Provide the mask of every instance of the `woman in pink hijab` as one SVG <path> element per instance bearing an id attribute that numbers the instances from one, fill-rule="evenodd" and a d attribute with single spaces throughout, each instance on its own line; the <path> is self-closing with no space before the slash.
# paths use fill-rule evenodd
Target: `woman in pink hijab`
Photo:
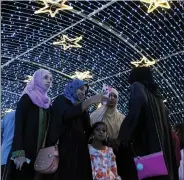
<path id="1" fill-rule="evenodd" d="M 44 69 L 40 69 L 35 72 L 31 81 L 27 85 L 23 92 L 22 96 L 17 105 L 15 117 L 15 130 L 13 143 L 12 147 L 12 155 L 11 159 L 15 162 L 12 165 L 11 178 L 9 179 L 16 180 L 34 180 L 38 177 L 34 170 L 34 164 L 36 157 L 37 153 L 42 145 L 46 130 L 50 113 L 49 114 L 50 103 L 50 99 L 47 94 L 48 91 L 51 86 L 52 82 L 52 74 L 48 71 Z"/>

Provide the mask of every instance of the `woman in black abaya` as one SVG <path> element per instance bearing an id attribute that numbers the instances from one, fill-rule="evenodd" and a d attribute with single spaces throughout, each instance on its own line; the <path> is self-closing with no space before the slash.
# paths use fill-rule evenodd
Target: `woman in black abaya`
<path id="1" fill-rule="evenodd" d="M 55 145 L 59 138 L 59 166 L 57 171 L 53 175 L 48 175 L 46 179 L 55 180 L 92 180 L 92 173 L 89 153 L 88 148 L 88 139 L 91 133 L 90 119 L 87 110 L 90 105 L 95 104 L 101 102 L 101 95 L 96 95 L 91 97 L 83 102 L 87 94 L 88 90 L 88 85 L 81 80 L 75 79 L 67 84 L 64 91 L 64 95 L 60 95 L 56 98 L 54 102 L 51 110 L 52 116 L 51 121 L 50 128 L 47 140 L 47 146 Z"/>
<path id="2" fill-rule="evenodd" d="M 145 180 L 178 180 L 178 171 L 176 162 L 176 158 L 174 146 L 170 128 L 168 120 L 168 114 L 162 99 L 159 95 L 157 91 L 157 87 L 154 82 L 150 68 L 146 67 L 137 67 L 132 70 L 129 78 L 129 82 L 131 85 L 131 92 L 129 104 L 129 112 L 124 121 L 120 129 L 120 132 L 118 138 L 118 142 L 120 143 L 119 152 L 117 158 L 118 172 L 123 180 L 138 180 L 137 173 L 133 158 L 137 155 L 138 156 L 143 156 L 151 154 L 157 152 L 161 151 L 161 147 L 159 142 L 158 135 L 159 134 L 163 151 L 164 156 L 166 165 L 168 170 L 168 175 L 151 178 L 151 177 Z M 158 134 L 155 125 L 156 122 L 158 129 Z M 150 107 L 152 107 L 153 111 L 149 111 Z M 153 117 L 157 117 L 156 118 L 154 123 L 154 121 Z M 137 154 L 135 156 L 134 150 Z"/>

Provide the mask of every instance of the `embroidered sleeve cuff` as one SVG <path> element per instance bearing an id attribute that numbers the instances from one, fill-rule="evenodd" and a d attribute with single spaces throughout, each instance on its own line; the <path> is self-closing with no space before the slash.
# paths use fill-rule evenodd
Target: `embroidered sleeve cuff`
<path id="1" fill-rule="evenodd" d="M 12 152 L 12 157 L 16 157 L 25 156 L 25 151 L 23 150 L 20 150 Z"/>

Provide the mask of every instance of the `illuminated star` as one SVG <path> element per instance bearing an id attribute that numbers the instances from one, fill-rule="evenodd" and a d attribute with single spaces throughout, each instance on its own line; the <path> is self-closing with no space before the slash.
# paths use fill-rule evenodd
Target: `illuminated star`
<path id="1" fill-rule="evenodd" d="M 153 65 L 157 62 L 154 60 L 150 61 L 145 57 L 144 57 L 139 61 L 132 61 L 131 64 L 132 64 L 136 67 L 148 67 Z"/>
<path id="2" fill-rule="evenodd" d="M 169 4 L 168 0 L 139 0 L 142 2 L 148 3 L 149 5 L 148 11 L 147 12 L 149 13 L 153 11 L 157 8 L 160 7 L 170 9 L 171 8 Z"/>
<path id="3" fill-rule="evenodd" d="M 74 79 L 76 78 L 81 80 L 88 79 L 92 78 L 92 74 L 91 76 L 89 71 L 84 72 L 80 72 L 76 71 L 75 73 L 76 74 L 70 77 Z"/>
<path id="4" fill-rule="evenodd" d="M 82 36 L 78 37 L 73 39 L 68 37 L 69 36 L 64 35 L 61 37 L 61 41 L 55 42 L 52 44 L 56 45 L 63 46 L 63 49 L 66 50 L 69 48 L 74 47 L 79 48 L 83 47 L 77 43 L 82 39 Z"/>
<path id="5" fill-rule="evenodd" d="M 43 2 L 45 6 L 44 7 L 39 9 L 40 10 L 35 11 L 35 14 L 46 13 L 50 13 L 51 17 L 55 17 L 55 15 L 59 12 L 57 11 L 64 10 L 70 10 L 74 8 L 65 4 L 65 2 L 68 0 L 41 0 L 39 1 Z M 55 7 L 55 10 L 52 11 L 51 8 L 54 7 Z"/>
<path id="6" fill-rule="evenodd" d="M 24 80 L 24 82 L 29 83 L 32 79 L 33 77 L 29 75 L 28 75 L 26 80 Z"/>

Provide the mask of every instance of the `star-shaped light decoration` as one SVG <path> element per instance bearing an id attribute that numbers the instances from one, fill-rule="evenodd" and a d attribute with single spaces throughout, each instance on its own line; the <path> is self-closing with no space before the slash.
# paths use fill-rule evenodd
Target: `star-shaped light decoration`
<path id="1" fill-rule="evenodd" d="M 147 11 L 148 13 L 153 12 L 156 8 L 160 7 L 170 9 L 171 8 L 169 4 L 168 0 L 139 0 L 142 2 L 148 3 L 149 5 L 149 7 Z"/>
<path id="2" fill-rule="evenodd" d="M 148 67 L 153 65 L 157 62 L 154 60 L 150 61 L 145 57 L 144 57 L 139 61 L 132 61 L 131 64 L 132 64 L 136 67 Z"/>
<path id="3" fill-rule="evenodd" d="M 28 75 L 26 80 L 23 81 L 27 83 L 28 83 L 32 80 L 33 76 Z"/>
<path id="4" fill-rule="evenodd" d="M 66 10 L 70 10 L 74 8 L 71 6 L 66 5 L 65 2 L 68 0 L 39 0 L 44 3 L 45 6 L 34 12 L 35 14 L 46 13 L 50 13 L 51 17 L 55 17 L 55 15 L 59 12 L 57 11 Z M 51 9 L 54 8 L 54 10 Z"/>
<path id="5" fill-rule="evenodd" d="M 89 71 L 81 72 L 76 71 L 74 75 L 70 77 L 74 79 L 77 78 L 81 80 L 87 79 L 91 79 L 92 78 L 92 74 L 91 76 Z"/>
<path id="6" fill-rule="evenodd" d="M 63 49 L 66 50 L 72 47 L 79 48 L 83 47 L 79 44 L 78 43 L 82 38 L 82 36 L 74 38 L 73 39 L 68 37 L 67 35 L 62 35 L 61 40 L 62 41 L 57 41 L 52 43 L 55 45 L 63 46 Z"/>

